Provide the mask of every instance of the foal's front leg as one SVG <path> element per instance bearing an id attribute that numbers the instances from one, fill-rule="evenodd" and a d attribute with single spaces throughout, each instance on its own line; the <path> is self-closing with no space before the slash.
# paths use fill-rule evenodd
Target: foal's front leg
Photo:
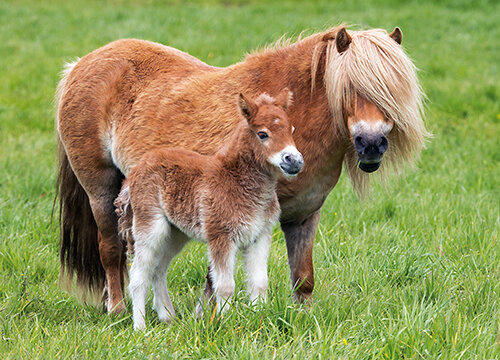
<path id="1" fill-rule="evenodd" d="M 266 231 L 253 243 L 243 250 L 243 257 L 247 274 L 247 286 L 251 302 L 254 304 L 260 299 L 266 302 L 266 293 L 268 285 L 267 263 L 271 241 L 271 232 Z"/>
<path id="2" fill-rule="evenodd" d="M 234 274 L 236 255 L 238 249 L 234 240 L 227 237 L 220 237 L 208 241 L 210 260 L 210 275 L 216 300 L 217 311 L 226 311 L 230 304 L 230 299 L 233 294 L 235 289 Z"/>

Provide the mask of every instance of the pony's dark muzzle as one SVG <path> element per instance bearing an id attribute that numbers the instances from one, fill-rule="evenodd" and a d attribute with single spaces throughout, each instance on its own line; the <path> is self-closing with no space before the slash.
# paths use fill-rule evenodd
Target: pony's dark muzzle
<path id="1" fill-rule="evenodd" d="M 283 154 L 281 164 L 280 162 L 280 167 L 285 174 L 290 176 L 294 176 L 298 174 L 301 170 L 303 166 L 304 161 L 302 155 L 298 152 L 293 153 L 287 153 Z"/>
<path id="2" fill-rule="evenodd" d="M 388 148 L 388 141 L 385 135 L 381 134 L 374 135 L 357 135 L 354 139 L 354 143 L 356 150 L 358 154 L 359 163 L 359 168 L 364 171 L 370 173 L 376 171 L 380 166 L 382 159 L 383 155 Z"/>

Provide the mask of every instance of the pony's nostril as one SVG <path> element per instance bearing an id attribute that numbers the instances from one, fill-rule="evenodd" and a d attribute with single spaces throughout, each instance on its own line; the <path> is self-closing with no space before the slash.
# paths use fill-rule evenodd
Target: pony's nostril
<path id="1" fill-rule="evenodd" d="M 386 137 L 384 135 L 381 139 L 379 147 L 379 151 L 382 153 L 384 153 L 388 148 L 388 141 Z"/>
<path id="2" fill-rule="evenodd" d="M 354 140 L 354 144 L 357 151 L 359 152 L 363 152 L 365 148 L 365 146 L 363 142 L 363 138 L 360 136 L 356 136 Z"/>

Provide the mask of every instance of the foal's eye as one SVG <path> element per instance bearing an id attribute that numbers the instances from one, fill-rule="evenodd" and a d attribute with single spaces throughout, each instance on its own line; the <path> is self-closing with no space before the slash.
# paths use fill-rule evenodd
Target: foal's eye
<path id="1" fill-rule="evenodd" d="M 264 140 L 268 138 L 268 134 L 267 133 L 263 131 L 259 131 L 257 134 L 259 138 L 259 139 Z"/>

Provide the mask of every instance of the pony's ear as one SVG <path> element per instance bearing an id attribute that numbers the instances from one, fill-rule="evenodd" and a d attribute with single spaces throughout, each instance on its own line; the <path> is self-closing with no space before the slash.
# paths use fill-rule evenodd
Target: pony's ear
<path id="1" fill-rule="evenodd" d="M 293 96 L 293 92 L 291 92 L 288 88 L 284 88 L 276 98 L 276 104 L 281 107 L 286 111 L 288 107 L 292 104 Z"/>
<path id="2" fill-rule="evenodd" d="M 323 36 L 322 41 L 327 42 L 331 40 L 335 39 L 335 32 L 331 31 L 327 33 Z"/>
<path id="3" fill-rule="evenodd" d="M 254 102 L 245 96 L 244 94 L 240 93 L 239 96 L 238 101 L 238 105 L 241 112 L 244 117 L 249 121 L 256 115 L 258 107 L 257 106 Z"/>
<path id="4" fill-rule="evenodd" d="M 345 26 L 338 31 L 338 32 L 336 36 L 336 47 L 339 54 L 340 54 L 347 50 L 352 40 L 351 36 L 346 32 Z"/>
<path id="5" fill-rule="evenodd" d="M 400 28 L 399 27 L 395 27 L 395 28 L 389 35 L 391 38 L 399 44 L 403 43 L 402 42 L 402 32 Z"/>

